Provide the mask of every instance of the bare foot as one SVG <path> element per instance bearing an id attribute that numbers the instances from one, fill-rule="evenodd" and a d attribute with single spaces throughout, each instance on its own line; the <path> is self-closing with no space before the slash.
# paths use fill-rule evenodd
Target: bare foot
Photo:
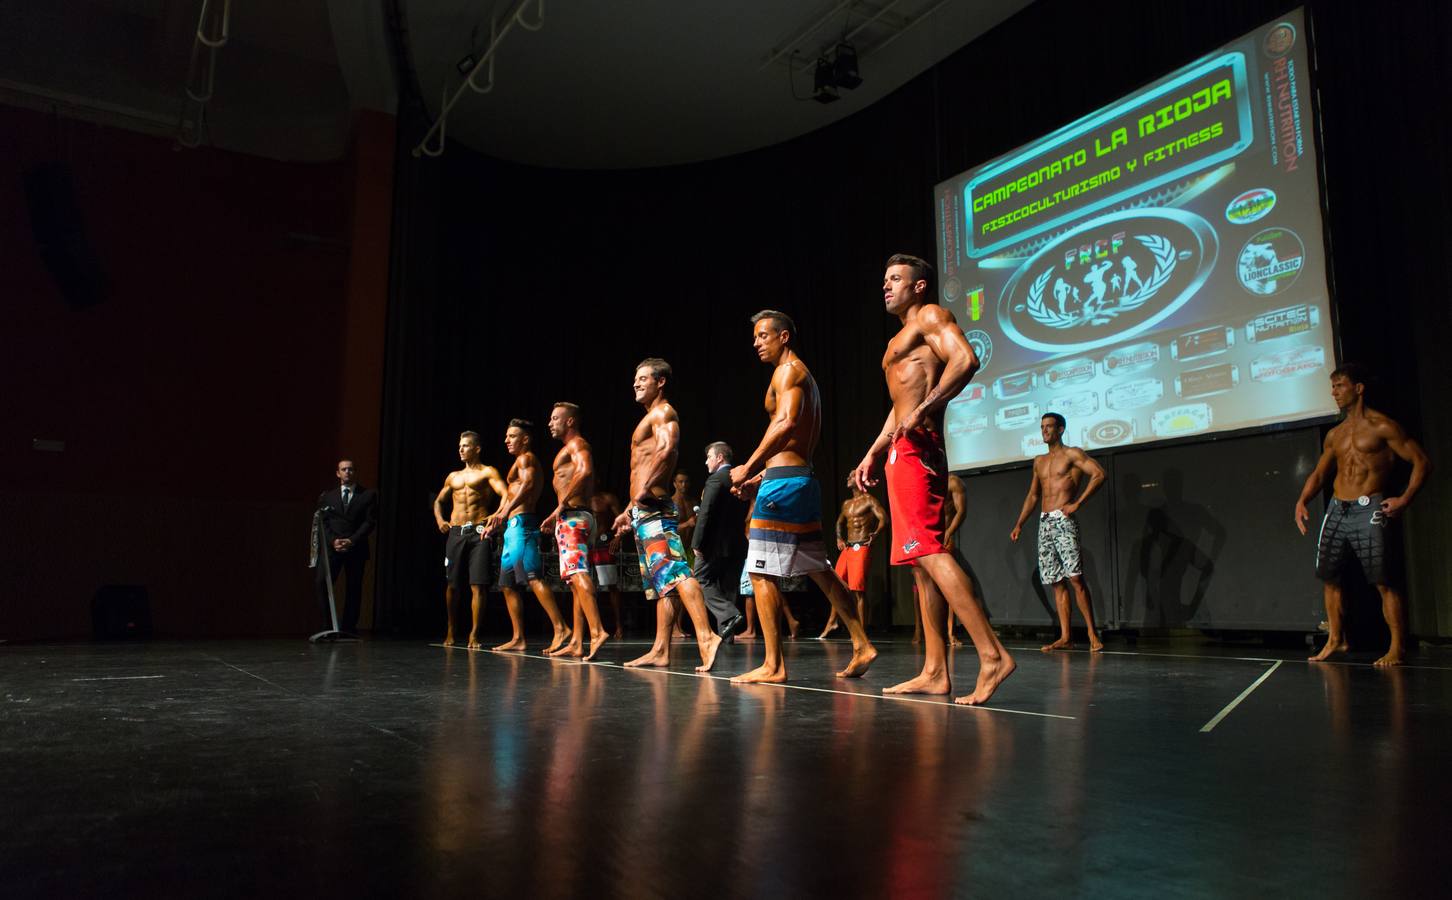
<path id="1" fill-rule="evenodd" d="M 907 694 L 911 693 L 934 694 L 947 694 L 951 689 L 950 679 L 945 669 L 934 673 L 924 672 L 912 679 L 887 688 L 882 689 L 884 694 Z"/>
<path id="2" fill-rule="evenodd" d="M 1096 636 L 1090 637 L 1090 652 L 1101 652 L 1104 648 L 1104 642 Z"/>
<path id="3" fill-rule="evenodd" d="M 447 632 L 441 643 L 445 647 L 453 647 L 455 642 L 452 632 Z"/>
<path id="4" fill-rule="evenodd" d="M 1349 648 L 1344 639 L 1339 640 L 1329 640 L 1317 654 L 1308 658 L 1308 661 L 1323 661 L 1327 659 L 1334 653 L 1344 652 Z"/>
<path id="5" fill-rule="evenodd" d="M 748 632 L 741 632 L 735 636 L 735 640 L 755 640 L 759 635 L 754 631 L 750 631 Z"/>
<path id="6" fill-rule="evenodd" d="M 555 631 L 554 640 L 543 653 L 548 656 L 552 655 L 558 651 L 567 643 L 572 639 L 571 631 L 568 627 Z"/>
<path id="7" fill-rule="evenodd" d="M 877 657 L 878 653 L 872 645 L 868 644 L 860 650 L 855 649 L 852 658 L 844 669 L 836 673 L 836 677 L 843 678 L 859 677 L 865 673 L 871 664 Z"/>
<path id="8" fill-rule="evenodd" d="M 482 646 L 478 639 L 473 635 L 471 635 L 468 640 L 467 647 L 470 650 L 481 650 Z"/>
<path id="9" fill-rule="evenodd" d="M 623 664 L 626 668 L 637 667 L 664 667 L 669 665 L 669 656 L 667 651 L 663 649 L 658 651 L 653 649 L 642 656 Z"/>
<path id="10" fill-rule="evenodd" d="M 972 694 L 957 698 L 954 702 L 961 705 L 979 705 L 985 703 L 1016 668 L 1016 664 L 1008 654 L 1004 653 L 996 663 L 981 662 L 977 683 Z"/>
<path id="11" fill-rule="evenodd" d="M 789 620 L 788 639 L 793 640 L 797 638 L 800 625 L 800 620 Z"/>
<path id="12" fill-rule="evenodd" d="M 1066 650 L 1072 649 L 1072 641 L 1066 638 L 1060 638 L 1052 643 L 1042 646 L 1040 651 L 1049 652 L 1062 649 Z"/>
<path id="13" fill-rule="evenodd" d="M 786 671 L 784 665 L 773 667 L 763 665 L 755 669 L 732 678 L 731 682 L 736 684 L 757 683 L 784 683 L 786 679 Z"/>
<path id="14" fill-rule="evenodd" d="M 1392 667 L 1402 665 L 1403 659 L 1400 649 L 1391 649 L 1385 655 L 1374 662 L 1373 666 L 1380 668 Z"/>
<path id="15" fill-rule="evenodd" d="M 959 647 L 963 646 L 963 642 L 958 638 L 954 635 L 950 637 L 950 646 L 955 647 Z"/>
<path id="16" fill-rule="evenodd" d="M 916 634 L 913 638 L 911 642 L 914 645 L 920 645 L 922 642 L 922 638 L 920 634 Z"/>
<path id="17" fill-rule="evenodd" d="M 824 628 L 823 632 L 816 638 L 819 640 L 823 640 L 831 633 L 839 628 L 838 623 L 834 622 Z"/>
<path id="18" fill-rule="evenodd" d="M 623 628 L 617 628 L 612 637 L 617 640 L 623 640 L 624 635 Z"/>
<path id="19" fill-rule="evenodd" d="M 722 639 L 718 635 L 712 634 L 706 644 L 702 654 L 702 664 L 696 667 L 696 671 L 701 673 L 709 672 L 713 665 L 722 642 Z"/>
<path id="20" fill-rule="evenodd" d="M 672 631 L 672 640 L 684 640 L 687 636 L 682 629 L 676 629 Z"/>
<path id="21" fill-rule="evenodd" d="M 516 637 L 505 643 L 496 646 L 492 648 L 495 651 L 522 651 L 526 649 L 526 642 L 522 636 Z"/>
<path id="22" fill-rule="evenodd" d="M 577 639 L 573 639 L 552 653 L 546 651 L 547 655 L 557 658 L 564 657 L 568 657 L 579 658 L 584 656 L 584 651 L 581 641 Z"/>
<path id="23" fill-rule="evenodd" d="M 611 635 L 602 629 L 601 631 L 591 634 L 591 648 L 589 654 L 584 657 L 587 662 L 593 659 L 606 641 L 610 639 Z"/>

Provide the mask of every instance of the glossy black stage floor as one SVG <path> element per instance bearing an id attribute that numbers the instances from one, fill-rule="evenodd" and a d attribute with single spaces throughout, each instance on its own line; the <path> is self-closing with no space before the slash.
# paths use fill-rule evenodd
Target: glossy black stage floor
<path id="1" fill-rule="evenodd" d="M 1170 648 L 1050 654 L 1015 645 L 1019 669 L 987 709 L 960 708 L 938 698 L 883 698 L 879 689 L 916 673 L 920 653 L 905 638 L 878 644 L 883 655 L 864 680 L 833 679 L 849 646 L 803 640 L 788 646 L 792 685 L 740 687 L 694 674 L 695 644 L 678 642 L 672 670 L 625 670 L 617 664 L 643 651 L 639 641 L 608 646 L 605 665 L 387 641 L 324 647 L 297 641 L 0 647 L 0 810 L 0 897 L 163 896 L 861 897 L 1038 896 L 1445 896 L 1452 740 L 1452 663 L 1434 652 L 1388 672 L 1361 663 L 1313 665 L 1281 653 Z M 723 649 L 715 675 L 725 678 L 757 664 L 759 645 Z M 965 690 L 977 659 L 960 649 L 954 660 Z"/>

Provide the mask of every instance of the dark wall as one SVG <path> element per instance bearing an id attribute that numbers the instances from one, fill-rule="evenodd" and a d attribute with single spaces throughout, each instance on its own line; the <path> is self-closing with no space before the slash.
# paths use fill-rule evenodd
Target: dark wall
<path id="1" fill-rule="evenodd" d="M 0 505 L 0 638 L 70 638 L 90 633 L 90 597 L 103 583 L 147 586 L 157 634 L 182 636 L 305 633 L 313 620 L 305 538 L 313 500 L 333 473 L 343 342 L 341 326 L 348 258 L 344 240 L 349 211 L 346 164 L 292 165 L 214 151 L 175 151 L 170 142 L 13 109 L 0 109 Z M 24 188 L 26 175 L 47 164 L 70 180 L 86 251 L 105 280 L 94 305 L 73 309 L 40 259 Z M 64 440 L 64 452 L 37 452 L 33 438 Z"/>
<path id="2" fill-rule="evenodd" d="M 625 479 L 624 442 L 636 415 L 627 386 L 634 363 L 645 355 L 665 356 L 677 369 L 673 392 L 683 420 L 683 463 L 699 474 L 703 444 L 721 438 L 748 453 L 766 422 L 760 405 L 767 374 L 751 355 L 746 318 L 762 306 L 783 308 L 798 319 L 802 351 L 825 391 L 826 425 L 816 463 L 830 498 L 880 426 L 888 404 L 879 369 L 880 353 L 897 324 L 879 312 L 882 260 L 899 249 L 933 256 L 932 187 L 936 182 L 1076 118 L 1286 11 L 1283 2 L 1125 3 L 1109 19 L 1094 5 L 1043 0 L 852 119 L 787 144 L 735 158 L 673 169 L 619 173 L 550 171 L 507 165 L 453 145 L 441 161 L 401 157 L 385 416 L 386 558 L 380 570 L 388 619 L 397 627 L 431 626 L 439 616 L 438 545 L 426 506 L 453 462 L 456 433 L 469 426 L 488 436 L 486 460 L 506 461 L 498 439 L 511 415 L 544 419 L 551 401 L 564 398 L 583 404 L 607 484 L 619 490 Z M 1448 238 L 1437 216 L 1448 198 L 1448 12 L 1429 0 L 1389 10 L 1334 3 L 1311 4 L 1319 53 L 1334 272 L 1344 351 L 1386 373 L 1385 401 L 1413 430 L 1452 452 L 1444 425 L 1423 418 L 1430 353 L 1450 332 L 1441 287 Z M 1424 584 L 1449 586 L 1446 563 L 1430 563 L 1441 523 L 1412 521 Z M 1266 499 L 1266 509 L 1289 520 L 1292 496 Z M 1437 610 L 1422 612 L 1422 631 L 1435 629 Z M 418 139 L 416 124 L 400 132 L 404 145 Z"/>

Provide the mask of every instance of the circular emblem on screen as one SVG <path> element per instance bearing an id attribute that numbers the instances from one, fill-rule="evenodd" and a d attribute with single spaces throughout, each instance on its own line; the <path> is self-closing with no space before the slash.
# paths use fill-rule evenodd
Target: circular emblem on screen
<path id="1" fill-rule="evenodd" d="M 1228 222 L 1238 225 L 1249 224 L 1262 219 L 1272 211 L 1277 201 L 1277 194 L 1269 188 L 1257 188 L 1243 193 L 1231 200 L 1227 206 L 1225 215 Z"/>
<path id="2" fill-rule="evenodd" d="M 1189 300 L 1209 276 L 1219 252 L 1215 231 L 1199 216 L 1179 209 L 1126 211 L 1101 217 L 1074 228 L 1040 250 L 1013 274 L 998 302 L 998 319 L 1006 337 L 1025 348 L 1053 352 L 1089 350 L 1131 337 L 1161 322 Z"/>
<path id="3" fill-rule="evenodd" d="M 961 296 L 962 292 L 962 285 L 960 279 L 954 275 L 944 281 L 942 291 L 944 300 L 950 302 Z"/>
<path id="4" fill-rule="evenodd" d="M 1288 228 L 1275 227 L 1264 229 L 1253 236 L 1241 250 L 1237 260 L 1237 272 L 1241 285 L 1252 294 L 1268 296 L 1283 292 L 1297 280 L 1304 263 L 1304 246 L 1298 235 Z"/>
<path id="5" fill-rule="evenodd" d="M 993 355 L 993 344 L 990 336 L 985 331 L 975 329 L 966 332 L 965 336 L 973 350 L 978 360 L 980 370 L 986 369 Z"/>
<path id="6" fill-rule="evenodd" d="M 1096 446 L 1111 446 L 1121 444 L 1132 439 L 1134 435 L 1134 430 L 1132 421 L 1120 419 L 1112 419 L 1097 423 L 1087 429 L 1085 437 Z"/>
<path id="7" fill-rule="evenodd" d="M 1291 50 L 1295 43 L 1297 33 L 1294 25 L 1288 22 L 1282 22 L 1272 27 L 1265 37 L 1265 51 L 1269 56 L 1276 57 L 1283 56 Z"/>

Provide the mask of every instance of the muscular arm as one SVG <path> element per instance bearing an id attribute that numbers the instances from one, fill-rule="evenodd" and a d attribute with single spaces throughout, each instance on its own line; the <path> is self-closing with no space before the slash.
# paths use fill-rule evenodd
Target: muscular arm
<path id="1" fill-rule="evenodd" d="M 442 532 L 447 530 L 449 526 L 447 521 L 443 516 L 441 504 L 445 498 L 451 496 L 451 488 L 447 476 L 443 487 L 435 499 L 432 506 L 438 529 Z"/>
<path id="2" fill-rule="evenodd" d="M 1066 514 L 1073 514 L 1101 487 L 1105 479 L 1105 473 L 1102 467 L 1091 457 L 1081 449 L 1072 448 L 1070 457 L 1072 465 L 1081 472 L 1089 476 L 1089 480 L 1080 496 L 1062 509 Z"/>
<path id="3" fill-rule="evenodd" d="M 1431 463 L 1429 457 L 1419 443 L 1406 434 L 1399 424 L 1388 419 L 1385 426 L 1382 430 L 1390 449 L 1401 459 L 1411 464 L 1412 468 L 1406 488 L 1400 496 L 1383 500 L 1381 507 L 1389 516 L 1395 516 L 1410 503 L 1416 494 L 1421 488 L 1431 471 Z"/>
<path id="4" fill-rule="evenodd" d="M 538 466 L 526 455 L 520 458 L 518 465 L 518 479 L 507 493 L 505 498 L 492 518 L 496 527 L 517 513 L 523 511 L 524 498 L 532 493 L 538 476 Z"/>
<path id="5" fill-rule="evenodd" d="M 1040 482 L 1037 464 L 1032 469 L 1032 479 L 1024 503 L 1010 535 L 1011 541 L 1018 541 L 1023 523 L 1029 518 L 1035 505 L 1039 502 L 1040 492 Z"/>
<path id="6" fill-rule="evenodd" d="M 839 512 L 834 528 L 838 550 L 845 548 L 845 525 L 847 518 L 844 505 L 843 511 Z"/>
<path id="7" fill-rule="evenodd" d="M 563 512 L 565 503 L 567 498 L 576 495 L 593 475 L 593 454 L 590 449 L 579 444 L 566 447 L 573 468 L 571 477 L 561 495 L 557 497 L 557 506 L 551 517 L 557 516 Z"/>
<path id="8" fill-rule="evenodd" d="M 776 411 L 757 449 L 741 467 L 742 471 L 738 477 L 733 467 L 733 481 L 738 484 L 753 476 L 762 469 L 766 461 L 786 446 L 797 427 L 806 399 L 806 393 L 800 376 L 790 365 L 781 365 L 773 373 L 772 388 L 776 396 Z"/>
<path id="9" fill-rule="evenodd" d="M 914 412 L 919 418 L 939 412 L 965 387 L 979 368 L 977 357 L 951 312 L 936 305 L 923 306 L 918 315 L 918 324 L 922 331 L 926 343 L 938 358 L 945 362 L 945 367 L 935 387 L 927 394 Z"/>
<path id="10" fill-rule="evenodd" d="M 1295 505 L 1294 516 L 1295 524 L 1304 536 L 1307 532 L 1307 524 L 1310 514 L 1305 504 L 1321 490 L 1335 463 L 1335 458 L 1332 446 L 1332 435 L 1329 431 L 1323 444 L 1323 452 L 1315 467 L 1307 478 L 1300 495 Z"/>
<path id="11" fill-rule="evenodd" d="M 872 533 L 871 538 L 875 539 L 877 535 L 883 531 L 887 523 L 887 511 L 883 506 L 876 498 L 869 495 L 869 498 L 876 521 L 875 529 Z"/>
<path id="12" fill-rule="evenodd" d="M 495 494 L 500 500 L 499 507 L 496 508 L 496 513 L 500 510 L 498 509 L 504 505 L 505 498 L 509 491 L 508 485 L 503 478 L 499 475 L 498 470 L 492 467 L 486 467 L 485 476 Z"/>
<path id="13" fill-rule="evenodd" d="M 956 542 L 956 535 L 965 515 L 966 499 L 966 491 L 963 486 L 961 480 L 955 477 L 949 479 L 948 485 L 954 507 L 954 513 L 946 529 L 946 539 L 949 550 Z"/>

